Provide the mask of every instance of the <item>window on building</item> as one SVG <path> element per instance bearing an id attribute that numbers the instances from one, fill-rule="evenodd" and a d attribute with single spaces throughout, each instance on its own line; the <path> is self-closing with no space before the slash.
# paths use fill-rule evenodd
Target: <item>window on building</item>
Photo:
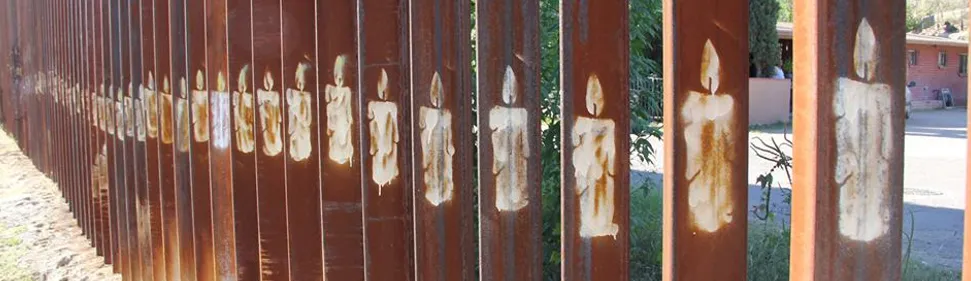
<path id="1" fill-rule="evenodd" d="M 908 59 L 909 65 L 913 66 L 917 65 L 917 57 L 918 55 L 916 50 L 909 50 L 908 53 Z"/>
<path id="2" fill-rule="evenodd" d="M 947 54 L 945 51 L 941 51 L 939 54 L 938 61 L 938 66 L 942 68 L 947 66 Z"/>
<path id="3" fill-rule="evenodd" d="M 959 57 L 959 74 L 963 76 L 967 76 L 967 59 L 968 55 L 966 53 L 964 54 L 960 54 Z"/>

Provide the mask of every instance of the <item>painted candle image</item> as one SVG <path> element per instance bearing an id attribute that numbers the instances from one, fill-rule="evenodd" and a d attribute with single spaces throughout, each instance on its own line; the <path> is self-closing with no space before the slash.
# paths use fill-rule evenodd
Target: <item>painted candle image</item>
<path id="1" fill-rule="evenodd" d="M 489 112 L 489 128 L 492 132 L 493 164 L 492 168 L 495 186 L 496 208 L 500 211 L 516 211 L 528 205 L 527 180 L 527 163 L 530 151 L 527 135 L 528 114 L 525 108 L 513 107 L 519 97 L 516 76 L 512 68 L 507 65 L 504 76 L 502 90 L 502 100 L 505 105 L 496 105 Z"/>
<path id="2" fill-rule="evenodd" d="M 160 138 L 163 144 L 172 144 L 174 140 L 173 133 L 174 132 L 173 125 L 173 97 L 171 94 L 170 82 L 168 77 L 163 77 L 162 89 L 159 100 L 160 114 L 159 120 L 160 130 Z"/>
<path id="3" fill-rule="evenodd" d="M 206 87 L 205 77 L 202 71 L 198 69 L 195 79 L 195 87 L 191 93 L 193 134 L 195 142 L 205 142 L 209 141 L 209 124 L 208 93 L 205 89 Z"/>
<path id="4" fill-rule="evenodd" d="M 255 147 L 254 120 L 255 114 L 253 97 L 252 93 L 248 92 L 248 85 L 246 77 L 248 77 L 249 67 L 247 64 L 241 69 L 238 80 L 238 89 L 233 94 L 233 99 L 235 122 L 236 146 L 238 150 L 244 153 L 249 153 L 253 152 Z"/>
<path id="5" fill-rule="evenodd" d="M 109 135 L 114 135 L 116 127 L 115 122 L 115 117 L 114 117 L 116 110 L 116 106 L 114 100 L 110 96 L 106 96 L 103 98 L 104 110 L 103 115 L 105 122 L 105 129 Z M 110 89 L 107 91 L 111 91 Z"/>
<path id="6" fill-rule="evenodd" d="M 276 156 L 282 151 L 283 147 L 281 136 L 281 132 L 282 120 L 280 100 L 281 98 L 279 92 L 273 90 L 275 82 L 271 73 L 266 72 L 264 76 L 264 89 L 257 90 L 257 95 L 260 111 L 260 118 L 264 143 L 263 148 L 263 153 L 268 156 Z"/>
<path id="7" fill-rule="evenodd" d="M 216 80 L 216 90 L 211 93 L 210 105 L 212 112 L 211 120 L 212 136 L 212 144 L 214 148 L 221 149 L 228 149 L 230 144 L 231 135 L 230 122 L 231 112 L 230 95 L 227 89 L 226 79 L 224 73 L 218 72 Z"/>
<path id="8" fill-rule="evenodd" d="M 134 124 L 135 136 L 137 141 L 144 142 L 146 139 L 145 121 L 144 102 L 144 95 L 140 98 L 136 98 L 132 100 L 133 109 L 134 117 Z M 138 88 L 142 89 L 143 85 Z"/>
<path id="9" fill-rule="evenodd" d="M 122 115 L 123 115 L 125 122 L 124 126 L 125 128 L 125 136 L 130 137 L 134 137 L 135 133 L 134 125 L 136 120 L 133 114 L 133 100 L 131 96 L 126 96 L 123 98 L 123 102 L 122 106 L 124 111 Z"/>
<path id="10" fill-rule="evenodd" d="M 890 207 L 884 200 L 884 191 L 889 186 L 890 176 L 890 161 L 893 135 L 891 118 L 892 90 L 890 85 L 875 83 L 875 72 L 880 62 L 877 56 L 878 46 L 872 28 L 864 17 L 857 30 L 854 48 L 853 61 L 856 78 L 842 77 L 836 79 L 833 106 L 836 122 L 837 160 L 835 174 L 835 181 L 840 188 L 839 229 L 842 235 L 853 240 L 862 241 L 871 241 L 886 234 L 889 229 Z"/>
<path id="11" fill-rule="evenodd" d="M 730 94 L 719 90 L 721 72 L 719 56 L 711 41 L 707 40 L 701 53 L 700 83 L 706 92 L 689 91 L 680 111 L 683 122 L 686 148 L 686 165 L 684 177 L 687 181 L 688 193 L 688 206 L 692 223 L 696 229 L 710 233 L 716 231 L 733 220 L 732 187 L 732 164 L 734 160 L 732 129 L 735 123 L 735 100 Z"/>
<path id="12" fill-rule="evenodd" d="M 142 92 L 143 92 L 142 97 L 147 118 L 146 127 L 147 128 L 146 132 L 148 137 L 154 139 L 158 137 L 159 124 L 158 115 L 158 98 L 156 92 L 156 84 L 154 76 L 150 71 L 148 77 L 148 81 Z"/>
<path id="13" fill-rule="evenodd" d="M 336 58 L 333 71 L 334 75 L 334 79 L 333 84 L 328 84 L 325 89 L 326 100 L 326 104 L 328 147 L 328 158 L 338 164 L 346 164 L 353 165 L 353 154 L 352 127 L 354 122 L 353 118 L 352 101 L 353 97 L 350 87 L 344 84 L 345 56 L 341 55 Z"/>
<path id="14" fill-rule="evenodd" d="M 369 130 L 371 139 L 369 152 L 372 158 L 372 180 L 379 186 L 378 195 L 381 195 L 383 187 L 388 184 L 399 175 L 398 164 L 398 149 L 397 145 L 399 141 L 398 120 L 398 105 L 388 100 L 389 96 L 388 89 L 388 76 L 386 71 L 382 69 L 377 85 L 377 93 L 380 100 L 369 101 L 367 115 L 369 122 Z"/>
<path id="15" fill-rule="evenodd" d="M 452 199 L 454 185 L 452 171 L 453 163 L 453 157 L 456 151 L 452 139 L 452 115 L 450 111 L 444 108 L 444 87 L 437 71 L 433 76 L 430 86 L 429 96 L 432 107 L 421 106 L 419 113 L 420 138 L 422 150 L 422 165 L 425 188 L 424 192 L 425 198 L 430 204 L 437 206 Z"/>
<path id="16" fill-rule="evenodd" d="M 191 129 L 188 100 L 184 96 L 188 91 L 187 84 L 185 78 L 180 78 L 180 89 L 183 94 L 184 95 L 177 98 L 175 110 L 176 118 L 176 146 L 179 152 L 189 152 Z"/>
<path id="17" fill-rule="evenodd" d="M 310 63 L 302 62 L 298 64 L 294 78 L 295 79 L 296 89 L 286 89 L 288 108 L 288 122 L 289 146 L 288 148 L 290 156 L 294 161 L 302 161 L 308 159 L 312 151 L 311 140 L 312 113 L 311 102 L 311 96 L 310 92 L 306 91 L 306 76 L 311 68 Z"/>
<path id="18" fill-rule="evenodd" d="M 599 117 L 603 112 L 605 103 L 603 90 L 597 74 L 592 74 L 588 77 L 585 100 L 587 112 L 591 115 L 577 117 L 571 135 L 573 150 L 572 161 L 575 169 L 574 174 L 576 182 L 575 190 L 580 202 L 580 236 L 586 238 L 609 236 L 615 237 L 620 228 L 614 221 L 615 203 L 615 196 L 614 192 L 616 171 L 616 146 L 615 141 L 616 125 L 614 120 Z"/>
<path id="19" fill-rule="evenodd" d="M 122 90 L 119 88 L 117 91 L 117 95 L 115 99 L 115 117 L 114 128 L 111 129 L 115 132 L 116 139 L 121 140 L 125 140 L 126 122 L 126 112 L 124 109 L 124 98 Z"/>
<path id="20" fill-rule="evenodd" d="M 95 97 L 95 106 L 97 122 L 97 126 L 100 131 L 106 131 L 106 119 L 105 114 L 106 110 L 105 108 L 106 104 L 103 95 L 103 90 L 101 90 L 101 95 Z"/>

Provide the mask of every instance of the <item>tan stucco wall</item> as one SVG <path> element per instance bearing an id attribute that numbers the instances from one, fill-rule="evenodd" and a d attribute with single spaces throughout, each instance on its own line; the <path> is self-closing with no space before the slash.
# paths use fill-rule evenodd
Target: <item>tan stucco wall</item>
<path id="1" fill-rule="evenodd" d="M 789 112 L 791 80 L 785 79 L 749 78 L 749 125 L 771 124 L 783 121 L 788 121 L 790 116 Z"/>

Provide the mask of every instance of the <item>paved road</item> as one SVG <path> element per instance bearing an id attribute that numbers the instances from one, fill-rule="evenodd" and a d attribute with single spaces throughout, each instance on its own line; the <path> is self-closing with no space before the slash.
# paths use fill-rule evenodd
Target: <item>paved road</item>
<path id="1" fill-rule="evenodd" d="M 961 264 L 961 253 L 965 199 L 967 140 L 967 111 L 963 109 L 914 112 L 907 122 L 905 142 L 904 196 L 905 206 L 904 232 L 909 233 L 913 221 L 913 255 L 920 260 L 933 264 L 959 269 Z M 759 175 L 769 170 L 773 163 L 758 158 L 750 147 L 749 160 L 749 202 L 753 207 L 760 204 L 760 192 L 756 180 Z M 652 141 L 658 152 L 658 162 L 650 165 L 633 161 L 633 179 L 636 183 L 648 177 L 660 183 L 663 167 L 663 144 L 659 141 Z M 782 142 L 783 131 L 780 127 L 763 131 L 750 131 L 750 140 L 759 137 L 767 141 L 772 138 Z M 775 192 L 771 203 L 784 219 L 789 211 L 779 192 Z M 791 188 L 783 171 L 776 171 L 772 175 L 783 188 Z M 904 236 L 905 249 L 908 238 Z"/>

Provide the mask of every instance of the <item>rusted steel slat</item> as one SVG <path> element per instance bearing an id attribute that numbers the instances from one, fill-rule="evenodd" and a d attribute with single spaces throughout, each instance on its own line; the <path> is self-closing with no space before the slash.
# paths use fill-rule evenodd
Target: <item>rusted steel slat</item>
<path id="1" fill-rule="evenodd" d="M 411 121 L 408 31 L 408 0 L 358 0 L 358 16 L 359 60 L 362 64 L 358 69 L 358 75 L 361 79 L 360 96 L 364 101 L 357 117 L 364 128 L 360 130 L 363 161 L 361 161 L 365 181 L 362 201 L 364 218 L 365 274 L 367 280 L 414 280 L 414 240 L 412 207 L 414 192 L 411 171 L 411 144 L 409 119 Z"/>
<path id="2" fill-rule="evenodd" d="M 169 10 L 170 16 L 171 48 L 171 68 L 173 83 L 174 132 L 176 204 L 176 209 L 178 216 L 180 266 L 181 280 L 196 280 L 196 264 L 194 226 L 192 202 L 191 161 L 191 146 L 192 132 L 189 83 L 192 77 L 187 77 L 189 73 L 189 67 L 187 49 L 188 45 L 186 17 L 186 6 L 187 0 L 171 0 Z"/>
<path id="3" fill-rule="evenodd" d="M 470 30 L 470 4 L 465 1 L 427 0 L 411 0 L 409 13 L 411 42 L 411 86 L 413 119 L 410 138 L 415 141 L 412 152 L 415 189 L 414 210 L 415 222 L 416 280 L 472 280 L 474 276 L 475 250 L 472 193 L 473 195 L 472 145 L 474 141 L 471 128 Z"/>
<path id="4" fill-rule="evenodd" d="M 490 0 L 476 2 L 477 16 L 477 59 L 479 151 L 478 162 L 480 226 L 480 275 L 482 280 L 541 280 L 543 255 L 541 189 L 542 174 L 540 122 L 540 92 L 539 0 Z"/>
<path id="5" fill-rule="evenodd" d="M 76 17 L 77 5 L 79 2 L 72 1 L 67 3 L 69 8 L 65 11 L 65 15 L 67 22 L 67 34 L 65 34 L 67 45 L 66 53 L 68 62 L 65 68 L 67 73 L 65 117 L 66 140 L 65 144 L 67 155 L 65 166 L 67 178 L 66 184 L 68 191 L 66 198 L 68 202 L 72 216 L 76 220 L 78 220 L 80 212 L 77 199 L 78 185 L 77 165 L 78 161 L 78 148 L 77 129 L 75 117 L 76 97 L 76 87 L 78 80 L 76 68 L 78 64 L 76 50 L 78 45 L 76 39 L 76 25 L 77 21 Z M 23 50 L 21 45 L 24 40 L 23 32 L 18 30 L 21 34 L 18 39 L 18 46 L 19 52 L 18 56 L 22 59 Z M 18 111 L 24 112 L 19 108 L 21 96 L 19 88 L 23 78 L 18 79 L 18 90 L 14 92 L 18 94 Z M 18 20 L 18 29 L 24 25 L 20 25 Z M 18 5 L 18 10 L 22 8 L 22 5 Z M 18 15 L 22 15 L 22 11 L 18 11 Z M 18 138 L 19 141 L 23 141 L 23 138 Z M 23 113 L 20 120 L 22 122 Z M 22 71 L 22 65 L 19 70 Z"/>
<path id="6" fill-rule="evenodd" d="M 563 280 L 628 280 L 629 215 L 629 73 L 628 0 L 611 0 L 591 1 L 569 0 L 561 2 L 560 26 L 561 34 L 561 74 L 562 166 L 562 272 Z"/>
<path id="7" fill-rule="evenodd" d="M 100 64 L 101 81 L 99 85 L 100 112 L 99 129 L 104 132 L 103 149 L 105 156 L 104 167 L 102 171 L 104 177 L 99 195 L 102 208 L 103 223 L 102 228 L 105 235 L 105 246 L 104 253 L 106 262 L 113 265 L 113 269 L 117 268 L 119 258 L 116 254 L 118 245 L 116 236 L 111 187 L 113 183 L 113 156 L 114 152 L 113 135 L 113 122 L 109 122 L 113 116 L 109 101 L 112 90 L 112 81 L 111 30 L 111 6 L 112 0 L 98 0 L 100 4 L 100 12 L 98 16 L 100 33 L 96 36 L 100 42 Z"/>
<path id="8" fill-rule="evenodd" d="M 904 0 L 878 1 L 797 0 L 795 4 L 796 10 L 794 39 L 796 68 L 794 91 L 794 169 L 791 280 L 901 280 L 901 223 L 903 202 L 904 86 L 906 67 L 901 59 L 905 54 Z"/>
<path id="9" fill-rule="evenodd" d="M 86 131 L 87 152 L 86 163 L 81 164 L 85 167 L 85 200 L 88 208 L 89 232 L 89 236 L 92 246 L 97 248 L 100 244 L 99 238 L 97 213 L 95 208 L 96 184 L 95 185 L 96 174 L 95 165 L 100 151 L 98 143 L 97 128 L 97 124 L 94 117 L 94 94 L 96 90 L 97 80 L 97 74 L 95 70 L 95 57 L 94 20 L 93 13 L 96 1 L 89 1 L 85 3 L 85 8 L 82 13 L 82 18 L 85 24 L 84 34 L 86 63 L 84 65 L 84 71 L 87 73 L 85 81 L 86 86 L 83 95 L 85 102 L 85 109 L 82 120 Z"/>
<path id="10" fill-rule="evenodd" d="M 185 22 L 187 75 L 186 79 L 189 89 L 189 106 L 191 138 L 190 152 L 191 164 L 191 197 L 195 254 L 196 280 L 204 281 L 215 280 L 214 269 L 211 197 L 210 183 L 209 142 L 210 138 L 209 97 L 209 85 L 215 86 L 206 79 L 207 68 L 206 49 L 206 12 L 205 1 L 197 0 L 185 1 Z"/>
<path id="11" fill-rule="evenodd" d="M 128 110 L 132 111 L 129 118 L 132 133 L 130 139 L 133 144 L 134 171 L 135 185 L 132 190 L 133 206 L 132 213 L 135 219 L 133 240 L 137 241 L 138 250 L 137 254 L 139 259 L 136 279 L 149 280 L 154 280 L 154 258 L 152 254 L 151 227 L 151 206 L 149 200 L 148 172 L 147 164 L 146 127 L 144 105 L 145 96 L 143 90 L 146 80 L 142 77 L 146 74 L 143 41 L 145 36 L 151 36 L 151 31 L 145 32 L 146 25 L 150 28 L 151 18 L 148 25 L 143 20 L 143 6 L 151 7 L 151 0 L 130 0 L 129 14 L 130 28 L 130 75 L 129 94 L 132 98 Z"/>
<path id="12" fill-rule="evenodd" d="M 252 0 L 252 35 L 255 79 L 257 86 L 254 104 L 257 108 L 256 127 L 257 179 L 261 268 L 262 280 L 289 280 L 289 261 L 287 212 L 286 202 L 287 198 L 285 160 L 286 142 L 282 138 L 285 133 L 283 126 L 284 102 L 282 72 L 281 3 L 277 0 Z"/>
<path id="13" fill-rule="evenodd" d="M 228 86 L 227 76 L 229 72 L 227 18 L 227 0 L 206 0 L 207 65 L 208 69 L 207 76 L 210 92 L 209 98 L 210 134 L 210 159 L 212 203 L 212 228 L 214 260 L 214 280 L 237 280 L 233 207 L 232 165 L 231 134 L 232 99 Z"/>
<path id="14" fill-rule="evenodd" d="M 112 22 L 111 31 L 112 81 L 110 89 L 110 94 L 112 106 L 112 125 L 114 149 L 114 181 L 112 187 L 112 202 L 118 242 L 118 257 L 119 266 L 116 271 L 122 274 L 123 279 L 130 279 L 130 249 L 128 241 L 127 209 L 125 192 L 128 186 L 125 177 L 125 173 L 127 168 L 125 155 L 126 147 L 124 142 L 125 126 L 123 103 L 124 99 L 123 87 L 124 87 L 122 60 L 123 40 L 121 29 L 124 24 L 121 20 L 124 9 L 122 4 L 127 0 L 113 0 L 111 11 Z"/>
<path id="15" fill-rule="evenodd" d="M 81 74 L 78 95 L 81 107 L 78 114 L 79 138 L 82 153 L 78 164 L 81 171 L 80 185 L 81 191 L 80 200 L 84 210 L 83 214 L 84 218 L 79 224 L 84 230 L 92 245 L 97 245 L 96 238 L 92 197 L 92 181 L 91 166 L 94 158 L 92 154 L 95 137 L 91 121 L 90 96 L 93 74 L 88 72 L 91 67 L 90 53 L 91 49 L 90 28 L 91 17 L 89 13 L 92 9 L 90 3 L 83 2 L 78 10 L 78 18 L 80 26 L 77 36 L 80 37 L 80 47 L 79 52 L 82 58 L 77 67 Z"/>
<path id="16" fill-rule="evenodd" d="M 742 71 L 748 63 L 748 2 L 743 0 L 725 1 L 706 0 L 676 1 L 664 1 L 664 75 L 665 79 L 664 110 L 664 122 L 665 166 L 669 168 L 664 174 L 664 230 L 663 275 L 666 280 L 746 280 L 746 246 L 748 203 L 748 175 L 747 171 L 748 141 L 748 74 Z"/>
<path id="17" fill-rule="evenodd" d="M 228 38 L 228 61 L 229 65 L 228 86 L 232 94 L 233 111 L 231 115 L 233 132 L 231 136 L 232 144 L 232 201 L 234 221 L 236 270 L 235 277 L 239 280 L 258 280 L 260 276 L 260 235 L 259 231 L 256 180 L 256 153 L 260 153 L 255 148 L 256 131 L 254 127 L 257 107 L 254 92 L 254 73 L 261 73 L 253 70 L 252 65 L 253 55 L 251 0 L 233 0 L 227 2 Z"/>
<path id="18" fill-rule="evenodd" d="M 158 82 L 159 96 L 158 94 L 159 108 L 158 118 L 159 126 L 159 149 L 160 189 L 162 206 L 162 218 L 163 248 L 167 280 L 177 280 L 181 275 L 181 258 L 180 254 L 181 244 L 179 238 L 179 219 L 177 210 L 175 176 L 174 142 L 175 136 L 175 103 L 179 100 L 174 96 L 171 79 L 175 63 L 171 55 L 172 43 L 170 39 L 172 35 L 170 20 L 170 0 L 155 0 L 155 13 L 156 41 L 155 45 L 157 66 L 157 72 L 160 78 Z"/>
<path id="19" fill-rule="evenodd" d="M 320 168 L 319 163 L 320 144 L 318 114 L 326 111 L 317 106 L 325 95 L 323 86 L 318 86 L 317 19 L 316 1 L 281 1 L 282 22 L 281 27 L 283 70 L 280 83 L 283 89 L 283 135 L 288 148 L 283 153 L 286 163 L 286 198 L 289 252 L 290 259 L 289 270 L 290 280 L 324 280 L 323 253 L 329 253 L 342 257 L 345 261 L 333 261 L 338 263 L 350 261 L 352 265 L 358 252 L 335 248 L 334 252 L 323 251 Z M 339 233 L 330 243 L 353 249 L 355 241 L 345 238 L 354 238 L 346 230 L 354 230 L 361 220 L 359 215 L 355 224 L 344 221 L 330 229 L 330 233 Z M 337 178 L 329 178 L 328 183 L 334 183 L 345 188 L 334 188 L 332 193 L 343 194 L 346 199 L 348 194 L 360 194 L 353 181 L 341 181 Z M 342 264 L 335 263 L 327 272 L 335 280 L 355 280 L 357 275 L 349 275 L 341 270 Z M 327 44 L 345 46 L 354 42 L 341 37 L 330 37 Z M 328 1 L 327 9 L 343 9 L 344 1 Z M 334 20 L 325 16 L 320 19 L 322 23 L 320 27 L 325 29 Z M 354 127 L 341 127 L 346 131 Z M 347 13 L 346 17 L 351 17 L 353 13 Z M 348 107 L 351 100 L 345 100 Z M 350 114 L 350 110 L 342 113 Z"/>
<path id="20" fill-rule="evenodd" d="M 970 241 L 963 243 L 963 257 L 971 257 L 971 241 L 968 234 L 971 233 L 971 215 L 968 215 L 967 207 L 965 208 L 964 225 L 964 232 L 963 237 L 964 241 Z M 971 140 L 968 144 L 966 160 L 968 164 L 965 178 L 966 182 L 966 195 L 965 193 L 966 202 L 971 202 L 971 181 L 968 175 L 971 175 Z M 962 259 L 962 272 L 967 272 L 971 273 L 971 258 Z M 971 274 L 962 274 L 962 280 L 967 281 L 971 281 Z M 971 111 L 968 111 L 968 118 L 965 120 L 971 120 Z M 968 128 L 971 128 L 971 123 L 968 123 Z M 971 82 L 971 77 L 968 77 L 969 82 Z M 969 46 L 969 50 L 971 50 L 971 46 Z"/>
<path id="21" fill-rule="evenodd" d="M 92 70 L 94 74 L 93 76 L 94 96 L 92 104 L 94 109 L 94 120 L 96 145 L 95 151 L 98 155 L 93 164 L 92 171 L 94 188 L 92 187 L 95 216 L 97 253 L 105 258 L 105 263 L 110 263 L 110 235 L 106 198 L 108 193 L 107 156 L 106 133 L 104 127 L 104 90 L 106 78 L 103 34 L 104 30 L 103 21 L 103 0 L 94 0 L 92 9 L 93 31 L 92 38 L 94 45 Z"/>
<path id="22" fill-rule="evenodd" d="M 138 217 L 138 208 L 136 200 L 136 194 L 141 185 L 139 179 L 144 177 L 139 175 L 144 173 L 142 165 L 136 157 L 137 138 L 135 138 L 134 93 L 133 75 L 135 66 L 133 62 L 136 54 L 133 48 L 132 40 L 138 36 L 133 36 L 137 28 L 132 19 L 138 18 L 134 8 L 136 0 L 122 0 L 122 7 L 120 11 L 121 25 L 121 34 L 119 39 L 121 43 L 121 74 L 122 78 L 120 88 L 124 123 L 123 127 L 124 133 L 115 136 L 123 136 L 125 161 L 125 181 L 124 196 L 126 227 L 129 251 L 128 276 L 134 280 L 140 278 L 142 264 L 141 259 L 137 225 Z"/>
<path id="23" fill-rule="evenodd" d="M 142 0 L 140 9 L 141 13 L 141 37 L 142 82 L 140 86 L 141 102 L 141 113 L 144 121 L 140 122 L 144 127 L 136 132 L 140 140 L 144 139 L 145 144 L 146 174 L 145 189 L 147 200 L 147 209 L 140 225 L 146 232 L 144 239 L 149 240 L 145 244 L 151 259 L 143 269 L 143 273 L 151 272 L 151 278 L 158 280 L 167 280 L 165 264 L 162 224 L 162 214 L 160 182 L 160 160 L 159 147 L 161 143 L 159 139 L 159 97 L 158 85 L 156 80 L 157 66 L 160 62 L 156 60 L 156 35 L 155 0 Z M 165 163 L 164 166 L 170 166 L 170 163 Z"/>

